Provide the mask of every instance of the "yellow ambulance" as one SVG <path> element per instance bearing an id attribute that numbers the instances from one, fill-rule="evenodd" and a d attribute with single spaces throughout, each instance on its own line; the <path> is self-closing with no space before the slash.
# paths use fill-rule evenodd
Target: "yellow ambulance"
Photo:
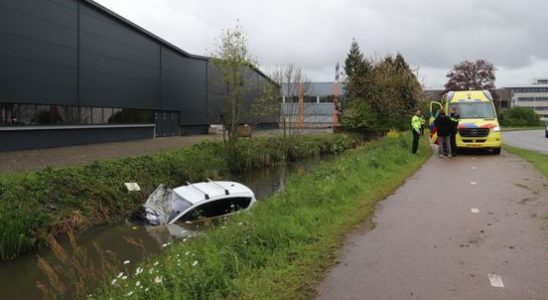
<path id="1" fill-rule="evenodd" d="M 502 142 L 500 130 L 500 126 L 498 122 L 497 115 L 493 102 L 493 98 L 490 92 L 485 90 L 472 90 L 470 91 L 450 91 L 443 95 L 441 102 L 433 101 L 430 104 L 430 121 L 433 141 L 437 139 L 436 130 L 432 127 L 438 111 L 443 107 L 447 115 L 450 115 L 451 109 L 455 108 L 460 117 L 456 139 L 457 149 L 472 149 L 476 148 L 483 149 L 490 149 L 495 154 L 500 154 Z"/>

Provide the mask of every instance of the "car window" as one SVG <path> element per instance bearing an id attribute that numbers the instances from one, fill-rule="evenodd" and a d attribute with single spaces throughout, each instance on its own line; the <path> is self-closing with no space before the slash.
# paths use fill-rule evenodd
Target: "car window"
<path id="1" fill-rule="evenodd" d="M 471 118 L 495 118 L 495 112 L 493 107 L 491 103 L 487 102 L 473 102 L 471 103 L 457 103 L 456 108 L 458 113 L 462 119 Z"/>
<path id="2" fill-rule="evenodd" d="M 211 218 L 216 217 L 235 212 L 242 209 L 248 208 L 251 202 L 251 198 L 247 197 L 239 197 L 233 198 L 222 199 L 215 201 L 210 202 L 203 204 L 188 212 L 178 220 L 183 221 L 195 221 L 201 218 Z"/>

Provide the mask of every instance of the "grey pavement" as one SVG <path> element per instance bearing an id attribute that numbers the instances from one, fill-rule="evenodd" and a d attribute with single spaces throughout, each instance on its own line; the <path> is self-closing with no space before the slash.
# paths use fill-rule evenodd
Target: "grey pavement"
<path id="1" fill-rule="evenodd" d="M 54 148 L 41 149 L 6 152 L 0 152 L 0 172 L 9 172 L 28 171 L 40 169 L 48 166 L 55 167 L 59 167 L 88 164 L 98 160 L 105 160 L 150 154 L 187 147 L 205 140 L 218 141 L 223 141 L 222 135 L 209 134 L 209 135 L 180 136 L 121 142 L 96 144 Z M 303 129 L 300 133 L 309 135 L 313 134 L 332 133 L 332 129 L 326 128 L 327 129 L 320 128 L 316 129 Z M 280 134 L 281 130 L 262 130 L 253 132 L 253 136 L 264 136 Z"/>
<path id="2" fill-rule="evenodd" d="M 317 292 L 319 299 L 548 299 L 548 181 L 530 165 L 516 156 L 504 152 L 500 155 L 464 155 L 451 159 L 432 158 L 400 188 L 391 196 L 379 204 L 374 218 L 375 228 L 369 232 L 364 228 L 350 235 L 340 253 L 339 263 L 329 272 Z M 504 287 L 494 287 L 501 282 Z"/>
<path id="3" fill-rule="evenodd" d="M 545 137 L 545 130 L 521 130 L 519 131 L 508 131 L 502 132 L 502 138 L 504 143 L 508 145 L 521 148 L 540 152 L 548 154 L 548 138 Z"/>

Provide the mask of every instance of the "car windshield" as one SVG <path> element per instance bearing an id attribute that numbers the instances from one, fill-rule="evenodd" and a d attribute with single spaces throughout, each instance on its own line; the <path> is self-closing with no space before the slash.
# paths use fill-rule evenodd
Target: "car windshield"
<path id="1" fill-rule="evenodd" d="M 192 203 L 189 202 L 177 194 L 173 192 L 173 197 L 171 201 L 172 201 L 171 208 L 170 220 L 172 219 L 192 206 Z"/>
<path id="2" fill-rule="evenodd" d="M 465 119 L 478 118 L 491 119 L 496 117 L 495 112 L 493 106 L 490 102 L 469 102 L 465 103 L 458 103 L 451 106 L 455 106 L 457 112 L 460 116 L 460 118 Z"/>

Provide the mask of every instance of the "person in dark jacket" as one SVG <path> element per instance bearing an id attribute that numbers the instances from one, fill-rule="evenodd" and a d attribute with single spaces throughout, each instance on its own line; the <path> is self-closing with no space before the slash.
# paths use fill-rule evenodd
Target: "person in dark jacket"
<path id="1" fill-rule="evenodd" d="M 457 155 L 457 153 L 456 136 L 458 132 L 458 127 L 460 116 L 457 111 L 455 106 L 451 107 L 450 118 L 453 126 L 452 129 L 450 136 L 450 141 L 452 157 Z"/>
<path id="2" fill-rule="evenodd" d="M 438 141 L 438 155 L 442 159 L 444 154 L 450 158 L 452 157 L 450 141 L 450 136 L 453 129 L 453 125 L 450 118 L 446 115 L 444 110 L 440 109 L 437 117 L 434 122 L 437 129 Z"/>

